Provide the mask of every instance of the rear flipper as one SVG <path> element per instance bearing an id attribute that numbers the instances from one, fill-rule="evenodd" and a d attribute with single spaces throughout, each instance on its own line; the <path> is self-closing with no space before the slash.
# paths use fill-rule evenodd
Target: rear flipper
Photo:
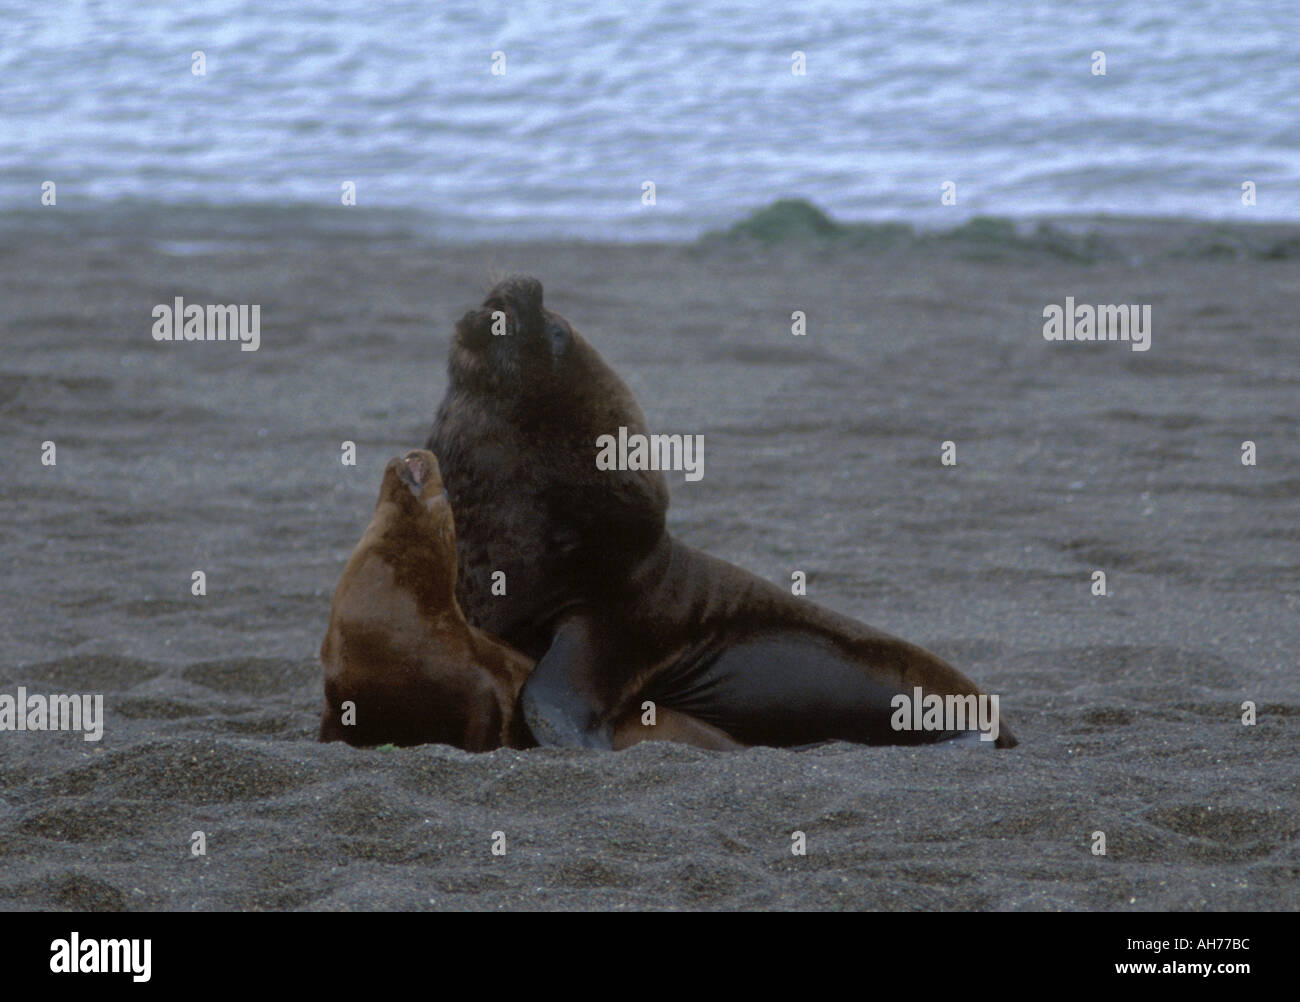
<path id="1" fill-rule="evenodd" d="M 1015 746 L 1016 740 L 1000 721 L 996 702 L 982 696 L 971 682 L 946 663 L 918 647 L 890 637 L 850 646 L 810 632 L 775 632 L 722 650 L 712 659 L 689 667 L 676 678 L 664 680 L 663 702 L 717 728 L 745 744 L 796 748 L 834 739 L 871 744 L 910 744 L 952 740 L 971 740 L 1001 747 Z M 940 697 L 943 712 L 938 716 L 924 711 L 933 696 Z M 949 698 L 961 701 L 960 714 L 948 714 Z M 919 712 L 913 708 L 918 686 L 923 693 Z"/>

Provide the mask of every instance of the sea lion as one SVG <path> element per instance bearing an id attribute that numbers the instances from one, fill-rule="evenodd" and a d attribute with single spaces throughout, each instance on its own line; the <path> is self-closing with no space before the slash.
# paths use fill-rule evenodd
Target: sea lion
<path id="1" fill-rule="evenodd" d="M 473 752 L 503 747 L 528 748 L 537 745 L 519 712 L 520 693 L 535 661 L 467 622 L 456 600 L 457 560 L 455 525 L 434 454 L 415 449 L 387 463 L 373 517 L 347 563 L 334 595 L 329 625 L 319 653 L 324 670 L 325 703 L 319 733 L 320 741 L 342 740 L 354 745 L 445 743 Z M 643 725 L 639 706 L 614 723 L 612 745 L 617 750 L 645 740 L 670 740 L 711 748 L 735 747 L 727 736 L 680 713 L 658 714 L 657 727 Z M 355 724 L 343 723 L 343 702 L 355 704 Z"/>
<path id="2" fill-rule="evenodd" d="M 334 594 L 329 625 L 319 653 L 324 670 L 325 703 L 319 735 L 320 741 L 343 740 L 353 745 L 443 743 L 474 751 L 533 743 L 516 708 L 518 692 L 533 667 L 534 661 L 467 623 L 456 601 L 456 542 L 451 511 L 433 455 L 425 451 L 412 451 L 387 463 L 372 519 L 347 563 Z M 344 701 L 355 703 L 355 724 L 344 725 L 341 708 Z"/>
<path id="3" fill-rule="evenodd" d="M 529 728 L 542 745 L 612 747 L 618 722 L 641 700 L 688 716 L 745 745 L 798 746 L 836 739 L 865 743 L 911 743 L 972 736 L 970 730 L 897 730 L 897 696 L 980 696 L 976 685 L 937 655 L 800 598 L 739 568 L 682 544 L 665 531 L 667 484 L 660 471 L 597 469 L 597 438 L 627 429 L 628 436 L 649 434 L 644 415 L 626 385 L 564 317 L 544 307 L 541 283 L 519 275 L 502 281 L 457 323 L 448 362 L 449 384 L 427 443 L 440 459 L 448 497 L 460 521 L 458 600 L 471 621 L 539 660 L 520 700 Z M 995 744 L 1002 748 L 1017 744 L 1008 726 L 1000 721 Z M 504 571 L 507 595 L 490 593 L 494 571 Z"/>

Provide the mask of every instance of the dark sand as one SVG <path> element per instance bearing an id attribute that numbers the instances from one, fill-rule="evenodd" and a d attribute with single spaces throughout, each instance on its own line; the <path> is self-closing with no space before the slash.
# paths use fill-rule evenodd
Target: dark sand
<path id="1" fill-rule="evenodd" d="M 4 511 L 0 541 L 0 691 L 103 692 L 108 726 L 97 745 L 70 733 L 0 733 L 0 909 L 702 908 L 901 909 L 1297 909 L 1299 899 L 1300 531 L 1300 265 L 1290 252 L 1245 254 L 1201 240 L 1189 255 L 1176 229 L 1115 237 L 1126 252 L 1083 261 L 1024 248 L 990 257 L 955 244 L 656 247 L 467 247 L 349 235 L 201 248 L 50 232 L 0 238 Z M 705 479 L 673 479 L 672 529 L 686 540 L 779 583 L 806 569 L 811 598 L 938 651 L 1000 698 L 1022 744 L 1016 750 L 827 746 L 799 753 L 761 748 L 728 755 L 653 744 L 619 754 L 567 751 L 360 750 L 314 743 L 321 693 L 316 655 L 335 582 L 368 517 L 386 459 L 422 442 L 441 392 L 450 325 L 490 284 L 490 269 L 529 271 L 636 391 L 655 430 L 706 435 Z M 149 310 L 179 294 L 192 302 L 262 304 L 262 349 L 251 354 L 227 344 L 155 344 Z M 1080 302 L 1153 304 L 1153 348 L 1044 342 L 1042 307 L 1070 295 Z M 1106 570 L 1112 596 L 1090 595 L 1092 570 Z M 805 309 L 810 335 L 791 337 L 789 315 Z M 957 442 L 958 467 L 939 465 L 942 440 Z M 341 441 L 358 443 L 358 467 L 340 465 Z M 1258 443 L 1258 468 L 1240 464 L 1242 440 Z M 193 570 L 207 572 L 208 596 L 189 595 Z M 191 858 L 189 836 L 206 832 L 207 858 Z M 45 439 L 57 442 L 58 467 L 39 464 Z M 808 856 L 791 856 L 792 831 L 807 832 Z M 1258 703 L 1259 724 L 1242 726 L 1240 703 Z M 1088 851 L 1095 830 L 1107 833 L 1108 856 Z M 490 855 L 495 830 L 507 833 L 507 856 Z"/>

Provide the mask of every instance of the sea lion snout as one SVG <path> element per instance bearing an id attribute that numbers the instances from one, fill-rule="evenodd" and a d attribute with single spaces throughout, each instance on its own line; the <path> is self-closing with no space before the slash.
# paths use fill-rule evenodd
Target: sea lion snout
<path id="1" fill-rule="evenodd" d="M 393 477 L 403 485 L 418 499 L 423 499 L 442 492 L 443 486 L 436 457 L 427 450 L 411 450 L 401 457 L 393 457 L 387 465 L 385 473 L 386 478 Z"/>
<path id="2" fill-rule="evenodd" d="M 492 324 L 493 326 L 492 310 L 484 308 L 469 311 L 462 316 L 456 325 L 456 334 L 458 343 L 474 351 L 482 350 L 490 344 L 493 339 Z M 507 315 L 506 330 L 509 331 L 509 319 Z"/>
<path id="3" fill-rule="evenodd" d="M 521 328 L 531 328 L 541 321 L 543 310 L 543 289 L 541 283 L 532 276 L 509 276 L 497 283 L 484 299 L 483 308 L 490 310 L 498 309 L 517 319 Z"/>
<path id="4" fill-rule="evenodd" d="M 403 457 L 407 470 L 410 486 L 422 488 L 427 483 L 434 481 L 441 482 L 436 457 L 424 450 L 411 450 Z"/>
<path id="5" fill-rule="evenodd" d="M 545 308 L 542 284 L 534 277 L 515 275 L 499 281 L 490 291 L 479 308 L 466 312 L 456 324 L 455 347 L 449 365 L 468 383 L 474 383 L 490 392 L 533 396 L 546 391 L 539 381 L 544 382 L 564 370 L 574 344 L 580 340 L 565 318 Z"/>
<path id="6" fill-rule="evenodd" d="M 532 335 L 544 328 L 543 291 L 540 282 L 528 276 L 512 276 L 499 282 L 490 290 L 479 309 L 469 311 L 462 316 L 456 327 L 458 339 L 469 348 L 481 349 L 496 337 L 515 335 Z"/>

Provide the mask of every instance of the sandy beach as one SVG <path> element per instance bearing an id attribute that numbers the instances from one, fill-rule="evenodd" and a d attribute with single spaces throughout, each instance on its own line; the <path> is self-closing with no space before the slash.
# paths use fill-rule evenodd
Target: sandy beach
<path id="1" fill-rule="evenodd" d="M 1297 353 L 1298 231 L 1150 222 L 1059 227 L 1034 236 L 979 227 L 922 236 L 887 227 L 821 231 L 813 216 L 685 245 L 451 244 L 405 233 L 343 228 L 198 240 L 165 224 L 117 232 L 15 222 L 0 228 L 0 404 L 4 487 L 0 555 L 0 692 L 103 693 L 104 738 L 0 731 L 0 909 L 658 909 L 1297 910 L 1300 863 L 1300 366 Z M 706 473 L 697 483 L 671 474 L 670 528 L 684 540 L 780 584 L 806 570 L 809 598 L 938 652 L 1000 699 L 1019 748 L 824 746 L 801 752 L 757 748 L 729 754 L 654 744 L 619 753 L 543 750 L 472 755 L 438 745 L 385 751 L 316 744 L 322 677 L 316 658 L 337 577 L 367 521 L 387 459 L 423 442 L 442 390 L 451 325 L 503 272 L 539 276 L 551 307 L 565 314 L 633 388 L 654 430 L 705 435 Z M 180 295 L 188 302 L 261 304 L 261 347 L 153 341 L 151 309 Z M 1073 301 L 1152 306 L 1152 346 L 1046 342 L 1043 308 Z M 805 311 L 808 335 L 791 336 L 791 312 Z M 1105 571 L 1109 596 L 1091 594 L 1095 570 Z M 807 856 L 791 855 L 794 831 L 806 833 Z M 1257 704 L 1257 724 L 1242 725 L 1242 702 Z M 191 855 L 193 832 L 205 832 L 207 855 Z M 945 440 L 956 444 L 956 466 L 939 462 Z M 1256 443 L 1257 466 L 1242 465 L 1244 441 Z M 191 595 L 191 574 L 202 570 L 207 595 Z M 43 442 L 56 443 L 57 465 L 42 465 Z M 357 445 L 356 467 L 339 462 L 347 441 Z M 505 832 L 506 855 L 491 854 L 494 831 Z"/>

